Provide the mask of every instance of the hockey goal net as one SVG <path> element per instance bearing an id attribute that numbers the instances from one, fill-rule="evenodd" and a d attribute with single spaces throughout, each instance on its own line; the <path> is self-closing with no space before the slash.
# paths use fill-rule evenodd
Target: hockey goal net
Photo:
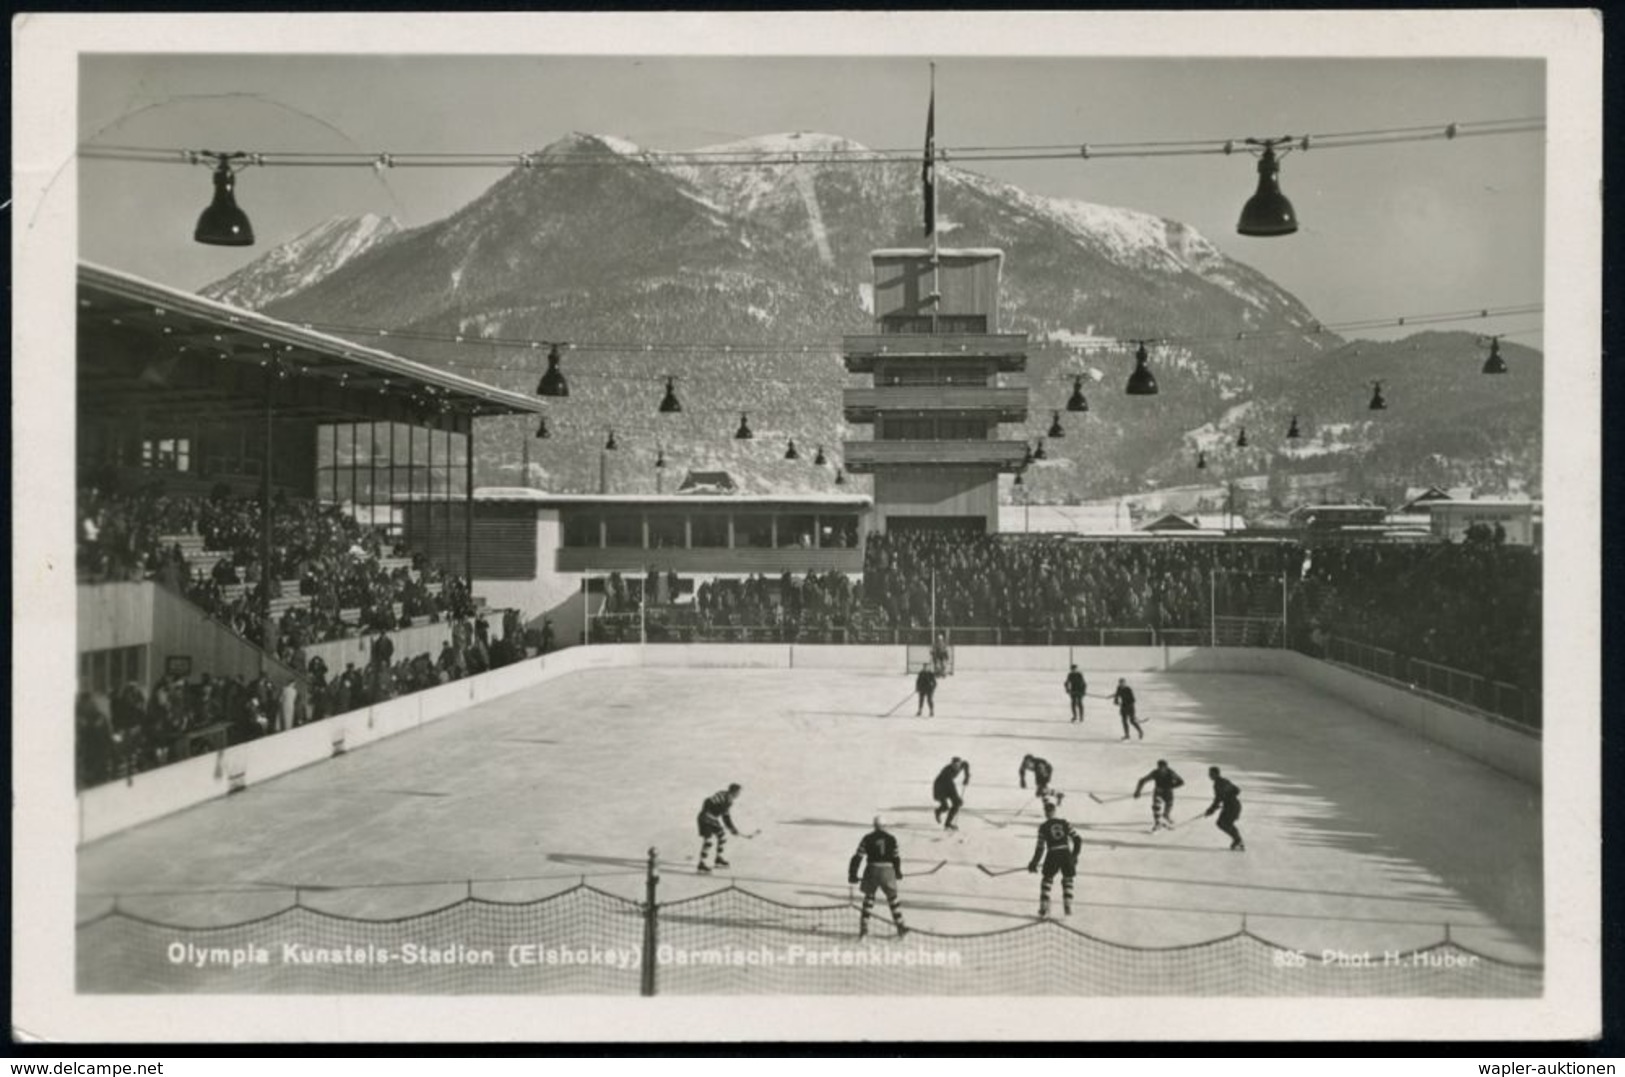
<path id="1" fill-rule="evenodd" d="M 908 672 L 917 672 L 923 665 L 931 665 L 939 676 L 952 675 L 954 668 L 954 646 L 950 643 L 941 644 L 941 656 L 934 653 L 939 649 L 933 644 L 907 644 L 906 655 L 906 667 Z"/>

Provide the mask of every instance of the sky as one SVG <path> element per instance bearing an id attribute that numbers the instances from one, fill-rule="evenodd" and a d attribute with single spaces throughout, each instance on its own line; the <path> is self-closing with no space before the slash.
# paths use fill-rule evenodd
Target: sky
<path id="1" fill-rule="evenodd" d="M 621 136 L 651 148 L 684 149 L 769 133 L 817 130 L 887 150 L 921 146 L 930 76 L 928 57 L 568 56 L 325 55 L 84 55 L 79 63 L 78 136 L 81 144 L 262 151 L 511 152 L 540 148 L 574 131 Z M 970 167 L 1037 193 L 1138 210 L 1183 221 L 1298 296 L 1325 323 L 1540 302 L 1543 288 L 1544 137 L 1539 133 L 1290 153 L 1283 161 L 1281 183 L 1301 221 L 1297 235 L 1263 240 L 1236 235 L 1235 218 L 1257 182 L 1249 156 L 982 162 Z M 971 57 L 940 58 L 935 75 L 938 147 L 1042 145 L 1300 135 L 1543 116 L 1545 63 L 1532 59 L 1386 58 Z M 244 250 L 193 244 L 189 234 L 212 189 L 205 168 L 84 159 L 79 168 L 80 257 L 184 288 L 198 288 L 332 216 L 374 212 L 417 226 L 452 213 L 501 178 L 498 169 L 248 169 L 238 179 L 237 198 L 254 222 L 259 245 Z M 1538 315 L 1494 329 L 1539 328 Z"/>

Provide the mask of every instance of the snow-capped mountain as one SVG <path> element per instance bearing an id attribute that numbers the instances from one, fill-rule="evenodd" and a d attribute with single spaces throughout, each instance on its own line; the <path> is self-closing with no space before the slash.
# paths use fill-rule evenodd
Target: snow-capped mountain
<path id="1" fill-rule="evenodd" d="M 394 218 L 369 214 L 353 217 L 335 217 L 273 249 L 226 277 L 200 290 L 205 297 L 248 309 L 258 309 L 313 285 L 356 257 L 399 234 L 402 228 Z"/>
<path id="2" fill-rule="evenodd" d="M 763 162 L 717 168 L 602 136 L 577 134 L 554 143 L 442 221 L 389 237 L 334 265 L 311 254 L 286 258 L 287 280 L 307 282 L 268 302 L 268 313 L 295 320 L 495 338 L 592 344 L 564 354 L 572 395 L 550 403 L 551 440 L 531 443 L 530 458 L 553 490 L 596 490 L 603 456 L 614 491 L 650 490 L 688 470 L 728 470 L 746 491 L 829 489 L 842 439 L 873 436 L 841 422 L 840 389 L 854 383 L 839 361 L 839 337 L 873 329 L 870 250 L 920 244 L 919 165 L 910 162 L 830 163 L 831 154 L 862 155 L 863 147 L 829 134 L 768 135 L 706 149 Z M 1246 453 L 1209 453 L 1209 467 L 1224 473 L 1369 461 L 1404 479 L 1412 457 L 1470 470 L 1487 450 L 1483 430 L 1495 430 L 1506 467 L 1539 476 L 1539 355 L 1502 342 L 1512 375 L 1480 378 L 1481 354 L 1468 334 L 1424 334 L 1395 352 L 1374 345 L 1360 359 L 1291 294 L 1182 223 L 1131 210 L 1034 195 L 1008 184 L 946 164 L 937 171 L 939 222 L 944 247 L 999 247 L 1005 254 L 1001 301 L 1002 330 L 1030 333 L 1031 420 L 1001 434 L 1037 441 L 1058 410 L 1067 436 L 1048 442 L 1049 462 L 1030 471 L 1026 491 L 1040 500 L 1078 500 L 1187 478 L 1200 437 L 1231 440 L 1243 415 L 1254 447 Z M 545 350 L 401 342 L 406 353 L 512 389 L 533 390 Z M 477 483 L 516 482 L 527 423 L 495 420 L 483 425 Z M 1341 431 L 1326 455 L 1298 461 L 1279 437 L 1295 413 Z M 1182 338 L 1150 348 L 1162 395 L 1132 399 L 1121 392 L 1136 339 Z M 1391 410 L 1367 415 L 1361 386 L 1384 378 Z M 667 376 L 675 377 L 682 415 L 656 415 Z M 1063 411 L 1074 377 L 1084 375 L 1089 413 Z M 741 412 L 749 413 L 756 441 L 732 439 Z M 815 470 L 806 461 L 820 445 L 833 463 Z M 804 454 L 798 463 L 781 459 L 791 437 Z M 600 454 L 611 427 L 621 449 Z M 662 450 L 669 464 L 662 476 L 652 464 Z"/>

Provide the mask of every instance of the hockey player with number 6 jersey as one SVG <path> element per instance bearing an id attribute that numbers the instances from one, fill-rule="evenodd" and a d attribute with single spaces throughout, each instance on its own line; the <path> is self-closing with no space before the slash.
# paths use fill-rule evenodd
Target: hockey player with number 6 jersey
<path id="1" fill-rule="evenodd" d="M 1068 821 L 1058 816 L 1054 804 L 1046 802 L 1044 806 L 1045 821 L 1039 825 L 1037 843 L 1027 871 L 1037 873 L 1041 866 L 1043 872 L 1040 893 L 1039 917 L 1049 917 L 1050 893 L 1055 875 L 1059 873 L 1062 877 L 1064 915 L 1070 916 L 1072 912 L 1077 859 L 1081 852 L 1082 839 Z"/>

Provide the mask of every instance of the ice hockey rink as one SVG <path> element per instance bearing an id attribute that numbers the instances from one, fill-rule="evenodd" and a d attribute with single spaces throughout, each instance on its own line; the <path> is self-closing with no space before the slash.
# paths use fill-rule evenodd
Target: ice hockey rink
<path id="1" fill-rule="evenodd" d="M 664 903 L 735 884 L 783 904 L 828 906 L 848 900 L 847 861 L 877 812 L 900 839 L 909 926 L 944 933 L 983 932 L 1028 923 L 1037 915 L 1038 877 L 1025 871 L 1042 811 L 1016 777 L 1024 753 L 1048 758 L 1084 844 L 1072 927 L 1100 939 L 1142 948 L 1189 946 L 1246 930 L 1308 953 L 1424 948 L 1446 937 L 1487 956 L 1527 964 L 1543 959 L 1540 791 L 1284 676 L 1235 673 L 1131 673 L 1146 737 L 1124 743 L 1109 693 L 1118 674 L 1091 672 L 1085 723 L 1070 724 L 1060 668 L 1052 673 L 961 673 L 943 680 L 934 718 L 916 717 L 911 675 L 837 671 L 632 668 L 576 672 L 80 848 L 78 919 L 88 921 L 111 908 L 169 925 L 226 925 L 266 915 L 293 904 L 367 920 L 412 916 L 468 896 L 518 903 L 580 884 L 641 900 L 648 849 L 659 850 Z M 729 869 L 698 877 L 695 816 L 704 797 L 736 780 L 745 787 L 733 817 L 746 836 L 728 842 Z M 1241 786 L 1246 853 L 1234 853 L 1203 812 L 1211 800 L 1210 764 Z M 1172 832 L 1150 833 L 1150 796 L 1125 798 L 1160 757 L 1183 776 Z M 957 836 L 933 823 L 932 778 L 956 754 L 973 767 Z M 875 930 L 889 933 L 883 901 Z"/>

